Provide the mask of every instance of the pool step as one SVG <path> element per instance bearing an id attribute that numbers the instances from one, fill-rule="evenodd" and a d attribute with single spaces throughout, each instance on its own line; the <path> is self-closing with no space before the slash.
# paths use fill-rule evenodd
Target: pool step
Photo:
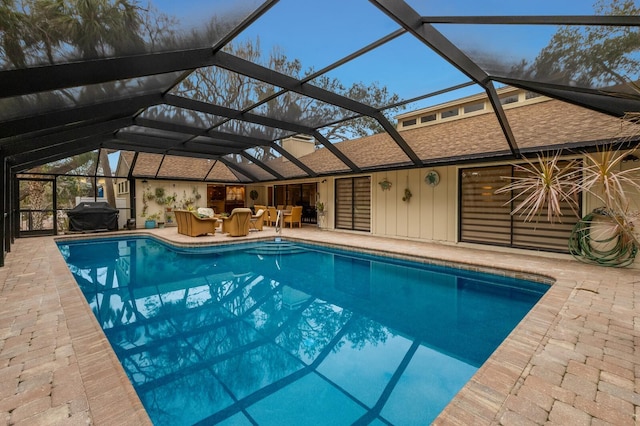
<path id="1" fill-rule="evenodd" d="M 262 243 L 260 247 L 252 248 L 246 252 L 250 254 L 265 255 L 282 255 L 297 254 L 306 252 L 306 250 L 293 243 L 285 242 L 266 242 Z"/>

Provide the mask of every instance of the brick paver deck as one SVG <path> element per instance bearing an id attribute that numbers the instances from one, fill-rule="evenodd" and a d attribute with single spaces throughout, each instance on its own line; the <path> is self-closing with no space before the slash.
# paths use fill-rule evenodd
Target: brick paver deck
<path id="1" fill-rule="evenodd" d="M 459 262 L 472 266 L 502 268 L 515 275 L 537 273 L 556 280 L 549 291 L 440 415 L 435 424 L 572 425 L 632 425 L 640 423 L 640 269 L 612 269 L 585 265 L 563 255 L 533 255 L 524 251 L 488 249 L 373 237 L 356 233 L 320 231 L 313 227 L 304 227 L 300 230 L 283 230 L 283 238 L 299 238 L 333 244 L 343 244 L 400 255 L 423 256 L 445 262 Z M 51 237 L 17 239 L 0 270 L 0 423 L 37 425 L 56 424 L 150 424 L 149 419 Z M 157 236 L 185 244 L 230 241 L 225 235 L 192 238 L 178 235 L 175 228 L 151 231 Z M 274 237 L 273 228 L 252 232 L 249 238 Z"/>

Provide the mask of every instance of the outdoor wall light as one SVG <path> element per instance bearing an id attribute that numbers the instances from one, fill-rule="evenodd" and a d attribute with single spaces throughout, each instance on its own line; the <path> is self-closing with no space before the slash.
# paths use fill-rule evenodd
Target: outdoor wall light
<path id="1" fill-rule="evenodd" d="M 628 162 L 633 161 L 631 162 L 636 162 L 640 161 L 640 157 L 639 159 L 636 155 L 630 154 L 623 158 L 622 162 Z"/>

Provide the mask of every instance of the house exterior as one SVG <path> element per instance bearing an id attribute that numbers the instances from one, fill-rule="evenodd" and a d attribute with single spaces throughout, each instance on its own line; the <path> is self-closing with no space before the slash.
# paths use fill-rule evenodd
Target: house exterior
<path id="1" fill-rule="evenodd" d="M 577 217 L 567 209 L 561 223 L 548 224 L 544 217 L 528 223 L 520 216 L 511 214 L 510 197 L 496 196 L 494 190 L 510 182 L 502 176 L 513 174 L 512 159 L 485 161 L 479 154 L 491 152 L 497 157 L 507 153 L 504 137 L 486 96 L 482 94 L 469 97 L 398 116 L 398 130 L 416 153 L 434 162 L 433 167 L 391 170 L 347 176 L 337 175 L 317 179 L 317 201 L 324 202 L 326 213 L 322 227 L 368 232 L 374 235 L 452 243 L 465 242 L 567 252 L 567 241 Z M 542 148 L 552 151 L 565 147 L 566 158 L 581 158 L 581 152 L 605 141 L 613 143 L 625 140 L 632 132 L 619 119 L 519 89 L 507 87 L 498 91 L 522 154 Z M 397 164 L 408 161 L 386 133 L 335 144 L 362 166 Z M 299 158 L 316 171 L 336 160 L 325 148 Z M 581 213 L 585 214 L 599 205 L 599 201 L 587 195 L 581 198 Z M 475 196 L 492 200 L 489 205 L 473 204 L 474 190 Z M 636 210 L 640 207 L 640 195 L 630 198 Z M 622 161 L 621 169 L 635 167 L 637 163 Z M 438 182 L 429 182 L 431 175 L 438 175 Z M 405 194 L 407 189 L 411 194 L 408 200 Z M 484 209 L 485 214 L 472 213 Z M 477 180 L 484 172 L 485 178 Z"/>
<path id="2" fill-rule="evenodd" d="M 543 217 L 528 222 L 522 215 L 512 215 L 511 194 L 495 194 L 497 189 L 509 183 L 509 179 L 516 171 L 513 165 L 524 160 L 514 160 L 486 94 L 478 94 L 396 116 L 397 130 L 410 147 L 430 167 L 416 167 L 387 132 L 337 143 L 332 146 L 368 172 L 353 173 L 336 154 L 310 136 L 301 135 L 282 139 L 281 144 L 294 157 L 279 156 L 264 162 L 267 168 L 290 178 L 282 180 L 245 183 L 224 162 L 203 158 L 121 151 L 113 182 L 117 198 L 125 203 L 121 210 L 122 219 L 135 218 L 137 227 L 142 229 L 146 216 L 156 214 L 169 226 L 174 224 L 171 208 L 210 207 L 219 212 L 256 205 L 303 204 L 313 212 L 314 220 L 308 221 L 324 229 L 338 229 L 381 236 L 448 243 L 469 243 L 559 252 L 567 252 L 567 242 L 578 217 L 566 205 L 560 222 L 550 223 Z M 521 154 L 562 149 L 565 159 L 581 159 L 584 151 L 608 143 L 619 143 L 623 150 L 632 146 L 622 143 L 632 132 L 620 119 L 514 87 L 504 87 L 497 92 Z M 581 198 L 578 214 L 582 216 L 600 205 L 599 201 L 587 194 Z M 257 177 L 267 173 L 258 164 L 247 163 L 244 167 Z M 155 194 L 156 188 L 164 193 L 169 201 L 145 200 L 145 194 Z M 307 166 L 319 176 L 297 178 L 304 174 L 299 164 Z M 632 209 L 640 209 L 640 196 L 636 194 L 630 198 Z M 316 220 L 315 207 L 320 201 L 325 207 L 325 213 Z M 621 169 L 637 167 L 636 161 L 622 161 Z"/>

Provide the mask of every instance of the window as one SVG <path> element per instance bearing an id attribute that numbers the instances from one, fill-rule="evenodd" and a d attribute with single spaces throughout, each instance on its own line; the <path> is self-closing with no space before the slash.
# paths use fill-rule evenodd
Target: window
<path id="1" fill-rule="evenodd" d="M 441 112 L 441 118 L 445 119 L 450 117 L 457 116 L 459 112 L 457 107 L 453 109 Z"/>
<path id="2" fill-rule="evenodd" d="M 467 105 L 464 106 L 464 113 L 466 114 L 477 111 L 484 110 L 484 102 L 480 102 L 480 103 L 471 104 Z"/>
<path id="3" fill-rule="evenodd" d="M 411 126 L 417 124 L 417 119 L 409 119 L 411 120 L 406 120 L 402 122 L 403 127 Z"/>
<path id="4" fill-rule="evenodd" d="M 510 164 L 504 166 L 461 169 L 460 180 L 460 241 L 513 247 L 532 248 L 560 252 L 568 252 L 568 240 L 574 225 L 577 221 L 567 202 L 563 202 L 562 207 L 563 212 L 562 223 L 551 223 L 546 220 L 546 215 L 525 223 L 525 215 L 511 215 L 512 208 L 519 202 L 519 198 L 510 203 L 513 194 L 505 193 L 495 194 L 495 190 L 509 183 L 503 177 L 519 175 Z"/>
<path id="5" fill-rule="evenodd" d="M 503 105 L 514 103 L 518 102 L 518 95 L 516 94 L 514 95 L 502 97 L 500 99 L 500 103 Z"/>
<path id="6" fill-rule="evenodd" d="M 525 98 L 526 100 L 535 98 L 543 96 L 540 94 L 535 92 L 527 91 L 525 94 Z"/>
<path id="7" fill-rule="evenodd" d="M 421 117 L 421 123 L 424 123 L 434 121 L 436 120 L 436 114 L 434 113 L 432 114 L 431 114 Z"/>
<path id="8" fill-rule="evenodd" d="M 118 182 L 117 187 L 118 185 L 118 195 L 125 194 L 129 193 L 129 181 L 128 180 L 124 181 Z"/>
<path id="9" fill-rule="evenodd" d="M 358 178 L 345 178 L 336 180 L 336 209 L 335 224 L 336 228 L 343 229 L 365 231 L 370 231 L 371 211 L 371 177 L 360 177 Z"/>

